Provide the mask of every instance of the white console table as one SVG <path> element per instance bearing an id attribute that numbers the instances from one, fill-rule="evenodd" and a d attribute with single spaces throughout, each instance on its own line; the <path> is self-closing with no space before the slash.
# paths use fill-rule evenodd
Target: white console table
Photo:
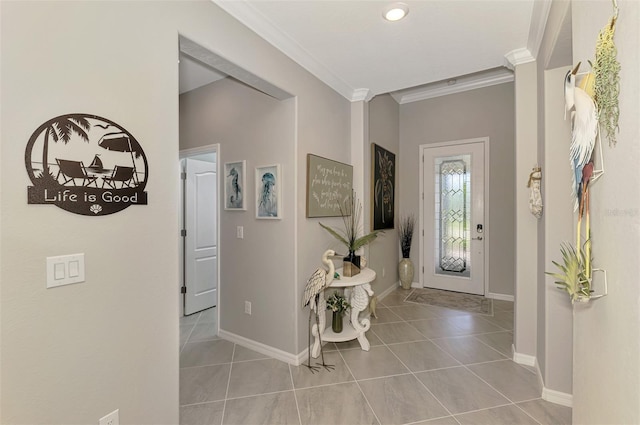
<path id="1" fill-rule="evenodd" d="M 335 271 L 340 274 L 340 279 L 336 279 L 325 289 L 340 288 L 344 288 L 345 292 L 345 297 L 351 305 L 350 314 L 345 324 L 341 333 L 335 333 L 330 326 L 326 327 L 326 318 L 325 316 L 326 304 L 324 293 L 320 292 L 317 306 L 319 314 L 319 326 L 313 323 L 312 330 L 312 334 L 315 338 L 311 353 L 313 358 L 317 358 L 320 353 L 320 341 L 325 342 L 343 342 L 352 340 L 357 338 L 363 351 L 369 351 L 370 344 L 364 333 L 370 329 L 370 321 L 368 317 L 360 320 L 358 315 L 369 306 L 369 297 L 374 294 L 370 284 L 376 277 L 376 272 L 368 268 L 363 269 L 360 273 L 352 277 L 344 277 L 341 268 Z M 318 329 L 322 330 L 318 335 Z"/>

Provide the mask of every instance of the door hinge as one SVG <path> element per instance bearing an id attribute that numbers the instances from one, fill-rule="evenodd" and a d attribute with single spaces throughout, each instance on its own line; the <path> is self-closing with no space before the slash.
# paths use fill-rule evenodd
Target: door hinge
<path id="1" fill-rule="evenodd" d="M 424 200 L 424 193 L 422 193 L 422 200 Z"/>
<path id="2" fill-rule="evenodd" d="M 422 266 L 422 272 L 424 275 L 424 266 Z"/>
<path id="3" fill-rule="evenodd" d="M 424 229 L 422 229 L 422 235 L 424 238 Z"/>
<path id="4" fill-rule="evenodd" d="M 187 176 L 187 173 L 186 172 L 182 172 L 180 176 L 180 177 L 182 180 L 186 180 Z"/>
<path id="5" fill-rule="evenodd" d="M 180 233 L 182 237 L 186 237 L 187 235 L 186 229 L 182 229 Z"/>
<path id="6" fill-rule="evenodd" d="M 187 293 L 187 289 L 186 286 L 182 286 L 181 288 L 181 292 L 182 294 L 186 294 Z"/>

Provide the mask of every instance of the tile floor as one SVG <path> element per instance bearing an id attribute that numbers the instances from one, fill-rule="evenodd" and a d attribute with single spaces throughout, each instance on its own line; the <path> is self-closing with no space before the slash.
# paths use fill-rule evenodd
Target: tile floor
<path id="1" fill-rule="evenodd" d="M 410 304 L 403 301 L 408 292 L 399 288 L 379 302 L 377 314 L 367 335 L 372 347 L 369 352 L 362 351 L 356 341 L 325 345 L 325 361 L 335 365 L 335 371 L 312 374 L 305 366 L 291 366 L 215 336 L 215 308 L 181 319 L 180 390 L 180 421 L 181 425 L 260 424 L 382 424 L 506 424 L 542 424 L 555 425 L 571 423 L 571 409 L 541 400 L 536 374 L 530 369 L 510 361 L 513 326 L 513 302 L 494 301 L 494 316 L 482 316 L 438 307 Z"/>

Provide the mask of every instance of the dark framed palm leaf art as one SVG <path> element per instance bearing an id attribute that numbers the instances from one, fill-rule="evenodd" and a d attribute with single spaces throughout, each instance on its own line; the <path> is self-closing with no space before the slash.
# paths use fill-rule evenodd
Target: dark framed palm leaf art
<path id="1" fill-rule="evenodd" d="M 386 229 L 390 229 L 394 228 L 395 205 L 395 154 L 372 142 L 371 158 L 372 168 L 371 198 L 372 222 L 372 230 Z"/>

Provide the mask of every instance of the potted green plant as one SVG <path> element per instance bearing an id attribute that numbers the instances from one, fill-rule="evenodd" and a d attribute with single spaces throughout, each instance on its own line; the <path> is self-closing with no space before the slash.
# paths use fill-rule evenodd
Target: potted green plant
<path id="1" fill-rule="evenodd" d="M 355 254 L 357 250 L 372 242 L 380 234 L 384 232 L 381 230 L 376 230 L 363 236 L 359 236 L 363 230 L 360 225 L 362 214 L 362 206 L 358 201 L 354 190 L 349 198 L 348 196 L 340 206 L 340 211 L 344 225 L 344 231 L 340 230 L 336 230 L 319 222 L 320 225 L 339 241 L 345 245 L 348 250 L 348 254 L 344 259 L 343 275 L 349 277 L 354 276 L 360 272 L 360 256 Z"/>
<path id="2" fill-rule="evenodd" d="M 337 333 L 341 333 L 343 329 L 343 314 L 347 309 L 351 308 L 351 306 L 346 299 L 340 292 L 335 292 L 326 300 L 327 308 L 331 310 L 333 314 L 332 321 L 332 328 L 333 332 Z"/>
<path id="3" fill-rule="evenodd" d="M 399 230 L 398 228 L 400 246 L 403 258 L 399 263 L 399 275 L 401 284 L 403 289 L 410 289 L 413 281 L 414 273 L 414 267 L 410 257 L 410 253 L 415 224 L 415 216 L 411 214 L 400 219 L 399 224 Z"/>
<path id="4" fill-rule="evenodd" d="M 555 283 L 559 289 L 565 290 L 569 294 L 572 304 L 576 302 L 588 302 L 592 296 L 592 254 L 589 207 L 590 199 L 590 182 L 593 170 L 593 163 L 588 163 L 583 170 L 583 176 L 584 188 L 579 204 L 575 247 L 567 242 L 563 243 L 560 248 L 563 259 L 563 264 L 553 261 L 551 262 L 559 269 L 559 273 L 545 273 L 556 279 Z M 583 216 L 585 219 L 585 241 L 582 245 L 582 232 L 581 234 Z"/>
<path id="5" fill-rule="evenodd" d="M 558 273 L 545 272 L 549 275 L 553 277 L 558 288 L 566 291 L 570 296 L 572 304 L 576 302 L 587 302 L 591 296 L 591 279 L 587 267 L 587 257 L 583 249 L 576 250 L 570 243 L 561 244 L 561 251 L 563 259 L 563 264 L 552 261 L 555 266 L 559 269 Z"/>

